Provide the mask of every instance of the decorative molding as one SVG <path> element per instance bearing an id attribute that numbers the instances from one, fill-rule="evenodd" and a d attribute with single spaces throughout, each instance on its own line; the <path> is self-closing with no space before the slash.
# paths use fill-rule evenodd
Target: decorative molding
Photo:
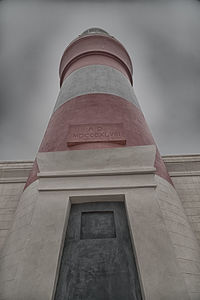
<path id="1" fill-rule="evenodd" d="M 147 168 L 142 167 L 141 168 L 125 169 L 120 169 L 100 170 L 95 170 L 89 171 L 91 170 L 81 171 L 83 170 L 77 171 L 63 171 L 45 172 L 41 172 L 36 175 L 40 178 L 44 178 L 63 177 L 76 177 L 95 176 L 100 176 L 119 175 L 124 175 L 143 174 L 148 174 L 155 173 L 156 169 L 152 167 L 145 167 Z"/>
<path id="2" fill-rule="evenodd" d="M 14 178 L 10 177 L 11 178 L 0 178 L 0 184 L 9 183 L 26 183 L 27 179 L 27 177 L 18 177 Z"/>
<path id="3" fill-rule="evenodd" d="M 183 177 L 196 176 L 200 176 L 200 171 L 184 171 L 180 172 L 172 171 L 173 172 L 169 172 L 170 177 Z"/>
<path id="4" fill-rule="evenodd" d="M 102 187 L 97 186 L 91 187 L 68 187 L 56 187 L 50 188 L 52 187 L 47 187 L 47 188 L 39 186 L 38 189 L 40 192 L 59 191 L 80 191 L 103 190 L 114 190 L 118 189 L 123 190 L 124 188 L 124 190 L 136 188 L 156 188 L 157 184 L 154 182 L 148 184 L 147 183 L 143 184 L 137 184 L 133 186 L 115 186 L 117 187 L 110 186 L 106 187 L 102 186 Z"/>
<path id="5" fill-rule="evenodd" d="M 3 183 L 25 183 L 29 174 L 30 170 L 31 171 L 33 163 L 32 161 L 8 161 L 2 162 L 1 160 L 0 165 L 0 184 Z"/>
<path id="6" fill-rule="evenodd" d="M 195 154 L 193 155 L 171 155 L 162 157 L 165 163 L 168 170 L 170 177 L 175 177 L 200 176 L 200 154 Z M 0 161 L 0 184 L 9 183 L 25 183 L 31 170 L 33 165 L 33 161 Z M 106 175 L 108 176 L 114 174 L 140 174 L 141 172 L 144 174 L 155 172 L 155 168 L 147 167 L 142 170 L 142 168 L 136 169 L 122 169 L 104 170 L 80 171 L 80 170 L 76 172 L 71 170 L 72 171 L 57 172 L 53 175 L 49 172 L 44 172 L 38 173 L 38 177 L 52 177 L 70 176 L 74 177 L 79 176 L 85 176 Z"/>
<path id="7" fill-rule="evenodd" d="M 170 155 L 162 156 L 163 159 L 165 163 L 170 163 L 187 162 L 192 162 L 199 161 L 200 163 L 200 154 L 189 154 L 187 155 Z"/>
<path id="8" fill-rule="evenodd" d="M 155 146 L 144 146 L 140 147 L 133 147 L 93 150 L 62 151 L 54 153 L 39 153 L 37 157 L 37 161 L 40 173 L 38 173 L 39 181 L 38 191 L 53 191 L 92 190 L 125 189 L 145 187 L 156 187 L 155 174 L 156 170 L 154 166 L 156 150 Z"/>

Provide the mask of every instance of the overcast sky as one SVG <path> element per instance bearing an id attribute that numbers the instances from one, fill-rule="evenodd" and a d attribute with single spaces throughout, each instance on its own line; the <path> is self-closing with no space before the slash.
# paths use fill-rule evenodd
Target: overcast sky
<path id="1" fill-rule="evenodd" d="M 11 1 L 1 0 L 0 5 L 0 137 L 0 160 L 33 160 L 35 156 L 45 131 L 59 92 L 59 82 L 58 71 L 60 59 L 66 46 L 83 31 L 90 27 L 101 27 L 121 41 L 128 51 L 132 59 L 134 71 L 134 89 L 147 121 L 160 150 L 161 154 L 183 154 L 200 153 L 200 2 L 196 0 L 144 0 L 80 1 L 76 0 L 38 1 L 31 0 L 21 1 L 15 0 Z"/>

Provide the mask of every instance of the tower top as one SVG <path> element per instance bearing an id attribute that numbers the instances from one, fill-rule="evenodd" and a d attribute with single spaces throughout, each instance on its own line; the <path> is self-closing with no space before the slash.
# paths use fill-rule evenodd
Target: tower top
<path id="1" fill-rule="evenodd" d="M 81 35 L 82 36 L 93 34 L 100 34 L 109 35 L 106 31 L 100 28 L 96 27 L 91 27 L 93 28 L 90 28 L 84 31 Z"/>
<path id="2" fill-rule="evenodd" d="M 66 77 L 70 74 L 77 69 L 90 65 L 106 65 L 114 68 L 123 73 L 129 80 L 132 85 L 132 75 L 133 69 L 131 60 L 129 54 L 121 43 L 104 30 L 97 27 L 93 27 L 86 30 L 81 34 L 77 38 L 71 42 L 65 50 L 63 55 L 61 59 L 59 71 L 61 85 Z"/>

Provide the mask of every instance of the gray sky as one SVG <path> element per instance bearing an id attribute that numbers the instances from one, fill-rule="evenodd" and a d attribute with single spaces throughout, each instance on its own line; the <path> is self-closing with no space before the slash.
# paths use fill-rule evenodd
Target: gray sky
<path id="1" fill-rule="evenodd" d="M 83 31 L 90 27 L 101 27 L 121 41 L 128 51 L 133 61 L 134 72 L 133 76 L 135 92 L 157 144 L 162 154 L 181 154 L 200 153 L 200 2 L 196 0 L 175 0 L 101 1 L 80 1 L 76 0 L 70 1 L 34 1 L 2 0 L 0 4 L 0 72 L 1 76 L 0 85 L 0 160 L 19 160 L 34 159 L 51 115 L 59 90 L 59 82 L 58 71 L 60 59 L 66 46 Z"/>

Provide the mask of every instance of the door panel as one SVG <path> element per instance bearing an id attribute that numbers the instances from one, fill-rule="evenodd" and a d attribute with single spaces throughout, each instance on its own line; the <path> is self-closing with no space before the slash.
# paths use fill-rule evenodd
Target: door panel
<path id="1" fill-rule="evenodd" d="M 93 203 L 76 204 L 72 205 L 69 220 L 63 251 L 55 298 L 55 300 L 109 300 L 113 299 L 118 300 L 130 300 L 142 299 L 138 276 L 133 254 L 124 203 L 120 202 L 97 202 Z"/>

